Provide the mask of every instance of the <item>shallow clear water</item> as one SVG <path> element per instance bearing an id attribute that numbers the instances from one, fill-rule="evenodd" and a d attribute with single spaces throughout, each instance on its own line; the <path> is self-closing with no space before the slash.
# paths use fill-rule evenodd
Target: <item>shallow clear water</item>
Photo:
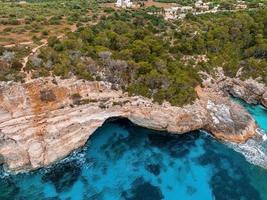
<path id="1" fill-rule="evenodd" d="M 14 200 L 18 199 L 35 200 L 46 199 L 93 200 L 117 200 L 121 199 L 132 200 L 156 200 L 160 199 L 175 200 L 254 200 L 267 200 L 267 170 L 247 162 L 243 155 L 235 151 L 204 133 L 198 131 L 179 136 L 171 136 L 166 133 L 149 130 L 135 126 L 126 120 L 117 120 L 106 123 L 93 134 L 85 148 L 79 152 L 75 153 L 60 163 L 48 168 L 25 174 L 1 176 L 0 181 L 0 200 Z M 266 131 L 266 112 L 258 106 L 252 106 L 247 108 Z"/>
<path id="2" fill-rule="evenodd" d="M 247 109 L 247 110 L 253 117 L 260 126 L 266 133 L 267 131 L 267 109 L 260 105 L 252 105 L 248 104 L 241 100 L 237 99 L 234 100 L 236 101 Z"/>

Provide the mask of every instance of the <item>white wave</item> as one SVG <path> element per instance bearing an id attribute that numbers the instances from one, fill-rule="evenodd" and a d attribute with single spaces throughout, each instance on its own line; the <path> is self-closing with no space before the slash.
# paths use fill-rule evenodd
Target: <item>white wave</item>
<path id="1" fill-rule="evenodd" d="M 261 129 L 257 129 L 257 136 L 247 141 L 246 143 L 240 144 L 229 142 L 224 142 L 227 146 L 231 148 L 237 152 L 242 154 L 246 159 L 250 163 L 261 167 L 267 169 L 267 133 L 266 133 Z M 201 133 L 205 134 L 205 135 L 216 139 L 213 135 L 209 133 L 204 130 L 200 130 Z"/>
<path id="2" fill-rule="evenodd" d="M 255 130 L 257 131 L 255 132 L 257 132 L 259 136 L 261 136 L 262 141 L 265 142 L 267 139 L 267 133 L 265 133 L 265 131 L 259 128 Z"/>
<path id="3" fill-rule="evenodd" d="M 267 149 L 265 146 L 267 145 L 266 136 L 267 138 L 266 134 L 260 135 L 262 136 L 262 140 L 260 142 L 259 139 L 253 138 L 247 141 L 246 143 L 242 144 L 230 143 L 228 143 L 226 144 L 237 152 L 241 153 L 245 157 L 247 161 L 253 164 L 261 167 L 267 169 Z"/>
<path id="4" fill-rule="evenodd" d="M 5 171 L 6 170 L 1 170 L 0 173 L 0 179 L 2 179 L 11 175 L 11 174 Z"/>

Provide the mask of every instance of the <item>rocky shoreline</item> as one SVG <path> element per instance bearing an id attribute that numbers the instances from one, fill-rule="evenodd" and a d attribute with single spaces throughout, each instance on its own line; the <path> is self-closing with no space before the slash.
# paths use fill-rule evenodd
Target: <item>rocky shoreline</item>
<path id="1" fill-rule="evenodd" d="M 85 145 L 91 134 L 108 119 L 114 117 L 122 117 L 127 118 L 135 124 L 150 129 L 167 131 L 173 134 L 181 134 L 200 129 L 208 131 L 218 139 L 240 143 L 244 142 L 256 134 L 257 125 L 251 116 L 239 105 L 230 100 L 228 92 L 251 103 L 261 103 L 266 106 L 266 87 L 262 90 L 252 90 L 246 85 L 251 85 L 251 81 L 239 81 L 228 78 L 203 82 L 204 87 L 197 86 L 196 90 L 199 97 L 194 104 L 181 107 L 172 106 L 166 102 L 162 105 L 155 104 L 149 99 L 137 96 L 130 97 L 121 91 L 112 89 L 110 84 L 102 82 L 91 82 L 73 79 L 62 79 L 49 77 L 36 79 L 23 84 L 12 82 L 0 82 L 0 160 L 7 171 L 18 172 L 31 170 L 49 165 L 67 156 L 73 151 Z"/>
<path id="2" fill-rule="evenodd" d="M 267 108 L 267 88 L 265 84 L 261 83 L 257 80 L 252 79 L 250 78 L 246 80 L 243 81 L 236 77 L 235 78 L 231 78 L 224 75 L 223 70 L 219 68 L 216 74 L 216 78 L 211 77 L 209 74 L 203 73 L 204 77 L 203 84 L 206 87 L 210 87 L 214 89 L 216 91 L 222 91 L 227 94 L 229 94 L 237 98 L 239 98 L 245 101 L 249 104 L 261 104 L 265 107 Z"/>

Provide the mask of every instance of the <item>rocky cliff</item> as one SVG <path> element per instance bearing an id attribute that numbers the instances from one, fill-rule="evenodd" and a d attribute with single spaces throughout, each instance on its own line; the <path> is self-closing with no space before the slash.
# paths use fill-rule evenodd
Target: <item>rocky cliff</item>
<path id="1" fill-rule="evenodd" d="M 248 79 L 243 81 L 237 77 L 233 78 L 228 77 L 224 75 L 222 69 L 218 69 L 218 71 L 215 77 L 215 78 L 207 74 L 203 74 L 205 75 L 204 85 L 207 87 L 211 87 L 216 91 L 223 91 L 228 94 L 228 93 L 235 97 L 242 99 L 248 103 L 251 104 L 261 104 L 267 108 L 267 89 L 266 85 L 254 79 Z"/>
<path id="2" fill-rule="evenodd" d="M 127 118 L 136 124 L 145 127 L 158 130 L 165 130 L 174 134 L 180 134 L 199 129 L 203 129 L 208 131 L 218 139 L 227 140 L 235 142 L 243 142 L 254 135 L 257 125 L 247 112 L 240 106 L 229 100 L 229 97 L 211 87 L 202 88 L 198 87 L 196 90 L 200 98 L 193 105 L 189 105 L 182 108 L 172 106 L 167 103 L 160 105 L 154 103 L 150 100 L 142 97 L 130 97 L 118 90 L 112 90 L 109 84 L 102 82 L 89 82 L 80 80 L 70 79 L 65 80 L 49 78 L 41 78 L 23 84 L 11 82 L 7 83 L 4 82 L 0 83 L 0 159 L 7 170 L 16 172 L 35 169 L 52 163 L 67 156 L 74 150 L 83 146 L 94 131 L 103 124 L 106 119 L 113 117 L 123 117 Z"/>

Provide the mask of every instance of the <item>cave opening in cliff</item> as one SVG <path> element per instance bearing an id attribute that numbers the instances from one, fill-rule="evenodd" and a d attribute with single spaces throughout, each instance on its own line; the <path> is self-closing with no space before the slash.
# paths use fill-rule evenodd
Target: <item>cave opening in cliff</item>
<path id="1" fill-rule="evenodd" d="M 180 199 L 210 199 L 214 196 L 218 199 L 235 199 L 242 194 L 247 199 L 261 200 L 254 181 L 257 176 L 257 181 L 263 181 L 258 175 L 257 167 L 249 164 L 242 155 L 236 152 L 214 139 L 208 134 L 196 131 L 181 135 L 177 135 L 148 129 L 137 126 L 125 118 L 110 118 L 99 128 L 93 133 L 84 148 L 74 152 L 67 158 L 49 167 L 32 172 L 16 175 L 10 175 L 1 179 L 1 190 L 7 191 L 0 193 L 1 200 L 11 195 L 20 198 L 32 199 L 36 197 L 49 198 L 91 199 L 89 198 L 114 200 L 121 199 L 139 199 L 143 197 L 154 200 L 167 199 L 176 199 L 178 194 Z M 260 176 L 267 177 L 266 172 Z"/>

